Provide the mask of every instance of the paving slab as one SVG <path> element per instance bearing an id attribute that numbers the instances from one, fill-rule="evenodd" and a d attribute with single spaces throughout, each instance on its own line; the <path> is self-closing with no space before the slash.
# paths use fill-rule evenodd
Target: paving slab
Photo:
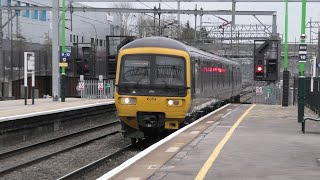
<path id="1" fill-rule="evenodd" d="M 222 180 L 239 179 L 252 180 L 256 179 L 279 180 L 303 179 L 314 180 L 320 180 L 320 169 L 318 160 L 320 157 L 320 145 L 319 141 L 320 135 L 320 124 L 315 122 L 308 122 L 305 135 L 301 131 L 301 126 L 297 121 L 297 106 L 286 107 L 265 105 L 256 105 L 242 121 L 220 152 L 207 173 L 204 179 L 215 179 Z M 249 105 L 242 105 L 223 118 L 218 125 L 213 128 L 207 130 L 208 134 L 201 134 L 199 138 L 188 145 L 167 162 L 156 172 L 148 179 L 169 179 L 182 180 L 194 179 L 213 151 L 234 123 Z M 170 165 L 171 169 L 165 169 Z"/>

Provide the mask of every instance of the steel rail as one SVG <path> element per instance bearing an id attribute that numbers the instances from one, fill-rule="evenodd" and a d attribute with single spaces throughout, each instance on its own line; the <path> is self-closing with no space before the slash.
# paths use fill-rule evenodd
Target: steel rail
<path id="1" fill-rule="evenodd" d="M 2 176 L 9 173 L 17 170 L 23 168 L 27 167 L 31 165 L 47 159 L 53 156 L 78 148 L 82 146 L 84 146 L 93 142 L 97 140 L 102 139 L 106 137 L 120 133 L 121 132 L 117 130 L 110 133 L 106 134 L 100 136 L 89 140 L 84 142 L 82 142 L 70 147 L 57 151 L 48 155 L 43 156 L 29 161 L 24 163 L 22 163 L 12 167 L 10 167 L 1 171 L 0 172 L 0 176 Z M 110 123 L 109 125 L 111 125 Z"/>
<path id="2" fill-rule="evenodd" d="M 45 141 L 30 145 L 31 146 L 21 147 L 21 148 L 6 152 L 0 154 L 0 160 L 19 154 L 27 152 L 33 150 L 33 149 L 42 147 L 64 140 L 72 138 L 83 135 L 84 134 L 96 131 L 104 128 L 114 124 L 119 123 L 119 121 L 116 121 L 109 123 L 99 126 L 87 129 L 64 136 L 59 137 Z"/>
<path id="3" fill-rule="evenodd" d="M 132 146 L 133 145 L 127 145 L 127 146 L 113 153 L 99 159 L 91 163 L 76 170 L 68 174 L 63 176 L 63 177 L 58 178 L 58 180 L 75 179 L 80 176 L 87 172 L 88 171 L 98 166 L 103 163 L 107 160 L 109 159 L 113 159 L 118 156 L 129 150 Z"/>

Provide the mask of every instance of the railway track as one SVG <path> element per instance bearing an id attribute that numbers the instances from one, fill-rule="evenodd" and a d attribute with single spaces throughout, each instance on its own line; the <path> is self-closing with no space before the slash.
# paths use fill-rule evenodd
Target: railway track
<path id="1" fill-rule="evenodd" d="M 59 178 L 58 180 L 61 180 L 74 179 L 97 167 L 101 164 L 109 160 L 110 159 L 114 159 L 122 154 L 123 154 L 129 151 L 132 145 L 129 145 L 111 154 L 101 158 L 93 162 L 78 169 L 64 176 Z"/>
<path id="2" fill-rule="evenodd" d="M 248 101 L 253 98 L 255 96 L 255 92 L 254 94 L 251 90 L 249 91 L 243 91 L 240 95 L 241 99 L 242 97 L 241 104 L 250 104 L 252 103 Z"/>
<path id="3" fill-rule="evenodd" d="M 125 162 L 118 159 L 123 159 L 127 160 L 128 159 L 127 155 L 133 152 L 136 152 L 133 154 L 137 154 L 153 144 L 160 140 L 161 139 L 147 139 L 149 140 L 144 140 L 134 145 L 128 145 L 113 153 L 105 156 L 72 172 L 61 177 L 57 179 L 59 180 L 80 179 L 88 179 L 89 176 L 91 180 L 92 179 L 102 176 L 105 172 L 106 171 L 99 173 L 100 172 L 95 172 L 95 170 L 107 165 L 110 170 L 116 167 L 122 163 Z M 109 165 L 109 160 L 119 162 L 113 167 Z M 86 177 L 89 173 L 90 175 Z M 95 176 L 97 177 L 92 177 Z"/>
<path id="4" fill-rule="evenodd" d="M 101 126 L 95 127 L 78 132 L 64 136 L 53 139 L 28 146 L 11 151 L 0 154 L 0 160 L 5 160 L 12 157 L 13 158 L 17 155 L 21 155 L 21 153 L 26 153 L 54 144 L 66 141 L 66 140 L 83 136 L 88 134 L 91 133 L 111 127 L 119 124 L 119 121 L 114 121 L 107 124 Z M 27 167 L 31 165 L 47 159 L 51 157 L 71 150 L 84 146 L 93 142 L 97 140 L 102 139 L 106 137 L 120 133 L 120 131 L 118 130 L 113 130 L 113 131 L 106 134 L 100 135 L 96 137 L 90 139 L 76 144 L 71 146 L 54 152 L 46 155 L 40 156 L 31 160 L 25 162 L 19 163 L 16 165 L 10 167 L 4 168 L 0 170 L 0 176 L 4 175 L 17 170 L 23 168 Z"/>

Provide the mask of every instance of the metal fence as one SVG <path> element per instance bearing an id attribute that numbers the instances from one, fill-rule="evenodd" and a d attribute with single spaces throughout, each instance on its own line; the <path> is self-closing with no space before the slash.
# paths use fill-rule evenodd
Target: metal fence
<path id="1" fill-rule="evenodd" d="M 102 99 L 109 98 L 109 99 L 113 98 L 114 92 L 114 80 L 106 80 L 100 81 L 97 79 L 91 79 L 89 80 L 79 81 L 79 84 L 77 88 L 79 90 L 81 98 L 90 99 Z"/>
<path id="2" fill-rule="evenodd" d="M 279 83 L 271 83 L 259 82 L 255 82 L 249 87 L 249 91 L 252 91 L 253 96 L 254 95 L 248 102 L 258 104 L 278 105 L 281 104 L 282 91 L 281 90 L 281 84 Z"/>
<path id="3" fill-rule="evenodd" d="M 305 106 L 307 107 L 319 115 L 320 115 L 320 78 L 314 78 L 313 89 L 312 91 L 311 86 L 311 78 L 309 77 L 310 78 L 306 78 L 305 95 Z"/>

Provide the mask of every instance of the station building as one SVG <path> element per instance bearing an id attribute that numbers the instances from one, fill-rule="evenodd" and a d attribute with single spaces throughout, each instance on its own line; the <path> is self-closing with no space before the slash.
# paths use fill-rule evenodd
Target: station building
<path id="1" fill-rule="evenodd" d="M 6 8 L 2 10 L 2 24 L 8 23 L 3 29 L 3 59 L 0 63 L 0 96 L 3 99 L 17 99 L 22 98 L 22 93 L 21 89 L 23 85 L 23 51 L 32 51 L 36 52 L 36 80 L 40 86 L 46 87 L 44 93 L 41 87 L 36 87 L 39 91 L 39 98 L 44 94 L 50 94 L 51 87 L 48 87 L 50 83 L 45 84 L 41 83 L 51 81 L 51 68 L 52 60 L 51 56 L 52 24 L 52 12 L 44 10 L 24 10 L 17 12 L 10 9 L 10 6 L 52 6 L 52 1 L 36 0 L 0 0 L 1 6 Z M 66 30 L 65 38 L 66 46 L 75 47 L 75 43 L 79 43 L 79 53 L 81 57 L 81 47 L 94 44 L 95 58 L 94 69 L 101 72 L 95 72 L 96 75 L 100 74 L 105 71 L 106 48 L 107 44 L 106 40 L 106 36 L 115 35 L 120 35 L 120 20 L 116 14 L 89 12 L 76 12 L 71 13 L 67 9 L 66 16 Z M 117 42 L 110 42 L 110 54 L 116 51 Z M 61 45 L 62 38 L 61 35 L 61 19 L 59 25 L 59 44 Z M 72 3 L 72 7 L 86 7 L 85 5 L 78 3 Z M 76 74 L 69 70 L 67 75 L 74 76 Z M 70 7 L 69 1 L 66 1 L 66 8 Z M 62 2 L 62 0 L 60 0 L 60 8 Z"/>

